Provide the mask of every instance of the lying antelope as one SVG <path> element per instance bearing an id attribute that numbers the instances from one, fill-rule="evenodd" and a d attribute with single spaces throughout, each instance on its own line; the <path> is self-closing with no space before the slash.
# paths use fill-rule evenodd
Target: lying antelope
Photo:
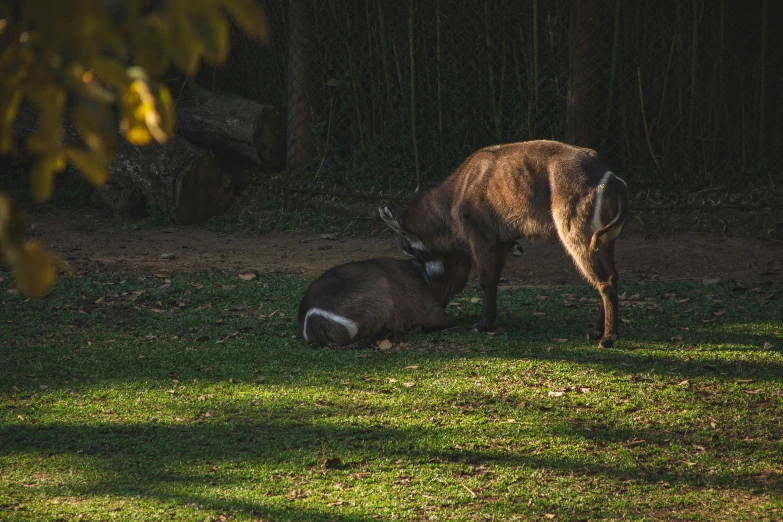
<path id="1" fill-rule="evenodd" d="M 463 289 L 470 273 L 471 265 L 470 257 L 462 252 L 436 258 L 421 254 L 418 259 L 404 260 L 381 258 L 349 263 L 330 269 L 309 286 L 300 305 L 298 316 L 299 335 L 311 344 L 342 346 L 365 340 L 373 340 L 386 333 L 406 333 L 417 327 L 442 330 L 452 324 L 452 318 L 445 310 L 448 301 Z"/>

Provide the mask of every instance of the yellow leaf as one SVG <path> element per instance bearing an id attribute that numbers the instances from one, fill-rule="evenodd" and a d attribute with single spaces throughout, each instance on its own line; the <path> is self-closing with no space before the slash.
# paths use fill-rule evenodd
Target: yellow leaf
<path id="1" fill-rule="evenodd" d="M 263 9 L 253 0 L 223 0 L 223 7 L 246 34 L 259 40 L 267 45 L 269 38 L 269 34 L 267 17 Z"/>
<path id="2" fill-rule="evenodd" d="M 18 263 L 15 269 L 18 285 L 24 293 L 34 298 L 40 298 L 47 292 L 54 282 L 55 274 L 55 258 L 48 252 L 37 241 L 26 241 L 22 246 Z"/>
<path id="3" fill-rule="evenodd" d="M 34 198 L 38 203 L 42 203 L 50 199 L 53 191 L 54 177 L 56 173 L 62 170 L 65 166 L 65 158 L 63 153 L 44 155 L 38 158 L 34 164 L 30 174 L 32 190 Z"/>
<path id="4" fill-rule="evenodd" d="M 121 114 L 120 127 L 127 140 L 134 145 L 143 145 L 147 144 L 152 140 L 152 136 L 147 128 L 146 120 L 148 112 L 155 112 L 154 101 L 145 82 L 141 80 L 136 80 L 131 83 L 123 93 L 120 109 Z"/>
<path id="5" fill-rule="evenodd" d="M 140 79 L 132 82 L 122 95 L 120 128 L 128 141 L 136 145 L 143 145 L 149 143 L 153 138 L 157 141 L 162 143 L 166 141 L 173 130 L 174 124 L 174 111 L 170 93 L 164 85 L 155 89 L 145 81 Z"/>
<path id="6" fill-rule="evenodd" d="M 66 155 L 70 163 L 79 170 L 83 177 L 93 184 L 99 186 L 105 184 L 107 177 L 107 166 L 103 163 L 102 158 L 96 157 L 96 154 L 91 154 L 86 151 L 73 148 L 67 148 Z"/>

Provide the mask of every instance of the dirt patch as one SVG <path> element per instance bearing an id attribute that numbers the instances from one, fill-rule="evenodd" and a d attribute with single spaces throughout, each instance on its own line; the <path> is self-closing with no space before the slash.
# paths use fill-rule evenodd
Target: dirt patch
<path id="1" fill-rule="evenodd" d="M 329 268 L 342 263 L 381 256 L 402 257 L 397 240 L 379 222 L 377 235 L 370 237 L 345 237 L 295 232 L 278 232 L 261 235 L 249 232 L 221 233 L 194 226 L 142 229 L 118 226 L 85 209 L 49 209 L 33 216 L 34 228 L 33 233 L 78 269 L 113 271 L 146 275 L 165 269 L 173 273 L 216 270 L 237 272 L 252 270 L 262 273 L 280 273 L 316 277 Z M 638 220 L 630 220 L 616 246 L 617 265 L 623 280 L 728 279 L 739 281 L 783 281 L 783 242 L 742 237 L 725 237 L 715 232 L 673 231 L 652 236 L 649 226 Z M 558 243 L 535 243 L 524 246 L 525 253 L 520 259 L 509 259 L 503 275 L 508 284 L 570 284 L 582 281 L 571 262 Z"/>

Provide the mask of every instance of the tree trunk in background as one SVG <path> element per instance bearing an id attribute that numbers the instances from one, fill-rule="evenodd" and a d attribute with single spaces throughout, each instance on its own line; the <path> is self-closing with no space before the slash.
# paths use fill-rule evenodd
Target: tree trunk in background
<path id="1" fill-rule="evenodd" d="M 596 147 L 599 122 L 597 87 L 600 85 L 599 26 L 598 12 L 599 0 L 572 0 L 570 16 L 569 51 L 569 79 L 565 141 L 570 144 L 588 147 Z"/>
<path id="2" fill-rule="evenodd" d="M 229 94 L 215 93 L 190 81 L 183 89 L 176 102 L 177 132 L 193 142 L 207 147 L 218 155 L 222 152 L 236 153 L 255 164 L 267 167 L 282 167 L 285 163 L 285 147 L 286 133 L 284 117 L 278 109 L 270 105 L 259 104 L 253 100 Z"/>
<path id="3" fill-rule="evenodd" d="M 288 35 L 287 88 L 287 186 L 293 186 L 301 179 L 311 159 L 310 119 L 308 110 L 309 70 L 309 46 L 312 28 L 309 5 L 305 0 L 288 0 L 288 16 L 289 20 Z M 282 205 L 284 209 L 288 195 L 284 190 Z"/>

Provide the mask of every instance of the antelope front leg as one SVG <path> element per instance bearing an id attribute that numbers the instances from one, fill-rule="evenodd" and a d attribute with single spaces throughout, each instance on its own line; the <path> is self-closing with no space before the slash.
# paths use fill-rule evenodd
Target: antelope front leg
<path id="1" fill-rule="evenodd" d="M 617 338 L 618 326 L 618 302 L 617 281 L 616 277 L 612 277 L 609 282 L 599 285 L 599 292 L 601 295 L 605 321 L 603 334 L 599 341 L 599 345 L 604 348 L 610 348 L 614 343 Z"/>
<path id="2" fill-rule="evenodd" d="M 497 308 L 497 289 L 501 273 L 509 250 L 510 244 L 499 243 L 490 247 L 483 245 L 478 245 L 473 250 L 479 276 L 479 281 L 483 294 L 481 319 L 474 325 L 474 331 L 481 332 L 490 330 L 495 323 Z"/>
<path id="3" fill-rule="evenodd" d="M 416 325 L 420 328 L 421 332 L 431 332 L 441 330 L 449 327 L 453 325 L 454 319 L 452 315 L 446 312 L 446 310 L 438 304 L 426 306 L 424 313 L 417 322 Z"/>
<path id="4" fill-rule="evenodd" d="M 603 298 L 599 305 L 598 314 L 592 330 L 589 335 L 590 340 L 597 340 L 601 339 L 604 335 L 605 321 L 605 311 L 603 302 Z"/>

